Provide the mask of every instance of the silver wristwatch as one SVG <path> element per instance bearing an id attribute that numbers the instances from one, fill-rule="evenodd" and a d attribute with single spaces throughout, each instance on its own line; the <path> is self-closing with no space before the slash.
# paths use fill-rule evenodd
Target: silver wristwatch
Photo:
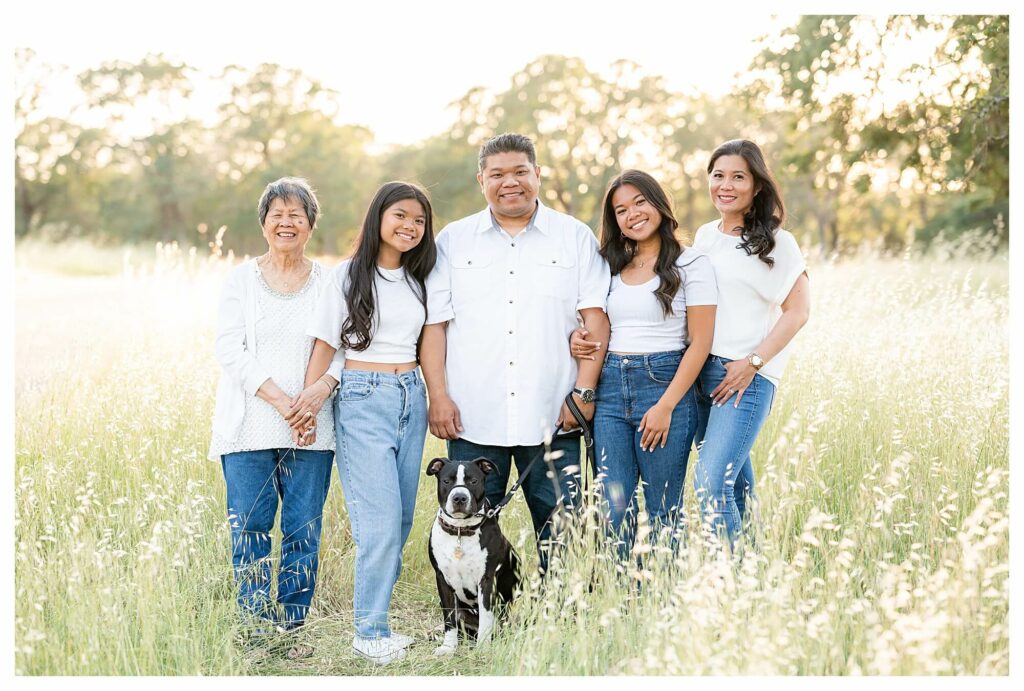
<path id="1" fill-rule="evenodd" d="M 576 393 L 585 404 L 593 403 L 596 399 L 596 393 L 594 389 L 590 388 L 574 388 L 572 393 Z"/>

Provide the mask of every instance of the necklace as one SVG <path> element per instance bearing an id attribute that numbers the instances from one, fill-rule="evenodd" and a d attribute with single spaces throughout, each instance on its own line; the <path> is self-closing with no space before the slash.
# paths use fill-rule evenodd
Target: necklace
<path id="1" fill-rule="evenodd" d="M 658 255 L 652 255 L 646 258 L 634 257 L 634 261 L 638 261 L 638 268 L 644 268 L 647 262 L 653 259 L 656 259 Z"/>
<path id="2" fill-rule="evenodd" d="M 299 272 L 289 276 L 281 272 L 277 272 L 270 263 L 270 256 L 267 254 L 261 257 L 257 262 L 263 271 L 264 275 L 268 274 L 268 269 L 272 269 L 274 287 L 281 292 L 287 293 L 292 292 L 293 281 L 297 281 L 301 285 L 303 285 L 310 272 L 311 266 L 306 266 L 304 260 Z"/>

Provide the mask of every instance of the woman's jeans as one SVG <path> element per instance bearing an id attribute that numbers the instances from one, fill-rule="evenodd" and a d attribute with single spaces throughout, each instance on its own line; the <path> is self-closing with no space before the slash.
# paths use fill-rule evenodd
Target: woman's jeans
<path id="1" fill-rule="evenodd" d="M 418 369 L 397 375 L 345 369 L 342 373 L 335 408 L 338 468 L 356 550 L 354 600 L 356 635 L 362 638 L 380 638 L 390 636 L 388 612 L 394 586 L 399 577 L 402 564 L 402 550 L 412 526 L 427 423 L 425 388 Z"/>
<path id="2" fill-rule="evenodd" d="M 677 529 L 682 511 L 683 490 L 689 454 L 697 424 L 696 405 L 692 386 L 673 410 L 666 444 L 648 452 L 639 446 L 643 435 L 638 429 L 645 413 L 658 402 L 675 375 L 682 357 L 681 350 L 637 355 L 607 354 L 598 387 L 594 424 L 595 452 L 600 473 L 599 486 L 608 505 L 610 528 L 616 536 L 620 558 L 628 558 L 636 533 L 638 502 L 636 493 L 638 482 L 642 481 L 645 503 L 654 538 L 664 528 Z"/>
<path id="3" fill-rule="evenodd" d="M 758 434 L 770 411 L 775 393 L 775 385 L 760 374 L 756 374 L 743 395 L 737 408 L 735 394 L 720 407 L 712 404 L 711 393 L 726 376 L 725 364 L 731 361 L 712 354 L 705 363 L 695 385 L 698 415 L 697 441 L 698 457 L 694 480 L 697 495 L 705 525 L 713 532 L 726 535 L 731 543 L 755 500 L 754 477 L 750 453 Z"/>
<path id="4" fill-rule="evenodd" d="M 232 536 L 232 558 L 240 610 L 246 614 L 290 629 L 303 623 L 313 596 L 316 581 L 322 511 L 329 489 L 333 452 L 280 448 L 224 454 L 221 458 L 227 492 L 227 507 Z M 276 601 L 283 611 L 277 612 L 271 601 L 271 532 L 280 502 L 282 544 Z"/>

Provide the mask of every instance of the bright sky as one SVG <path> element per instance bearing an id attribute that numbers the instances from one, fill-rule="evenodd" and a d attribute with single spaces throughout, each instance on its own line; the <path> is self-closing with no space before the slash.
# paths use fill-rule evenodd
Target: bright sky
<path id="1" fill-rule="evenodd" d="M 443 131 L 454 118 L 446 106 L 476 85 L 498 90 L 509 87 L 511 76 L 536 57 L 549 53 L 580 56 L 591 70 L 603 71 L 615 60 L 625 58 L 640 64 L 645 73 L 662 75 L 673 90 L 726 94 L 736 73 L 747 67 L 756 50 L 755 39 L 795 17 L 773 18 L 768 14 L 732 5 L 718 13 L 671 9 L 676 3 L 648 0 L 613 3 L 605 0 L 517 0 L 512 3 L 368 1 L 354 3 L 185 0 L 164 4 L 92 0 L 80 3 L 24 2 L 17 7 L 15 46 L 33 48 L 44 62 L 67 65 L 74 73 L 112 59 L 136 61 L 151 52 L 159 52 L 213 74 L 228 64 L 255 65 L 265 61 L 296 68 L 342 93 L 340 121 L 369 125 L 380 144 L 406 144 Z M 207 115 L 219 96 L 201 91 L 196 95 L 195 116 Z M 61 93 L 51 93 L 51 108 L 67 108 Z"/>

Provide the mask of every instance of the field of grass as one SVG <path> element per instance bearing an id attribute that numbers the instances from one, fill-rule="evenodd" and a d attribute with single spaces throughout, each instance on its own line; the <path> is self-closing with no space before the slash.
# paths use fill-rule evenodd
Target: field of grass
<path id="1" fill-rule="evenodd" d="M 240 674 L 422 675 L 479 674 L 1007 674 L 1009 670 L 1008 267 L 1006 258 L 866 258 L 811 266 L 812 312 L 754 452 L 763 527 L 758 546 L 736 563 L 694 532 L 677 558 L 640 540 L 645 567 L 624 569 L 591 548 L 593 527 L 572 547 L 542 592 L 533 577 L 486 653 L 464 645 L 453 659 L 434 658 L 432 631 L 441 619 L 425 542 L 436 505 L 432 478 L 423 477 L 414 526 L 393 604 L 393 627 L 419 639 L 405 661 L 377 670 L 351 654 L 353 546 L 337 481 L 328 497 L 317 592 L 307 627 L 262 649 L 237 644 L 223 481 L 219 466 L 205 459 L 218 369 L 212 354 L 214 312 L 226 266 L 171 249 L 156 253 L 142 268 L 121 253 L 120 268 L 91 272 L 57 248 L 19 250 L 16 273 L 15 670 L 21 675 Z M 501 519 L 506 533 L 529 561 L 536 553 L 523 500 L 517 497 Z M 314 645 L 314 657 L 292 662 L 284 653 L 295 640 Z M 441 442 L 428 437 L 426 458 L 441 454 Z M 689 520 L 696 525 L 692 492 L 687 493 Z"/>

